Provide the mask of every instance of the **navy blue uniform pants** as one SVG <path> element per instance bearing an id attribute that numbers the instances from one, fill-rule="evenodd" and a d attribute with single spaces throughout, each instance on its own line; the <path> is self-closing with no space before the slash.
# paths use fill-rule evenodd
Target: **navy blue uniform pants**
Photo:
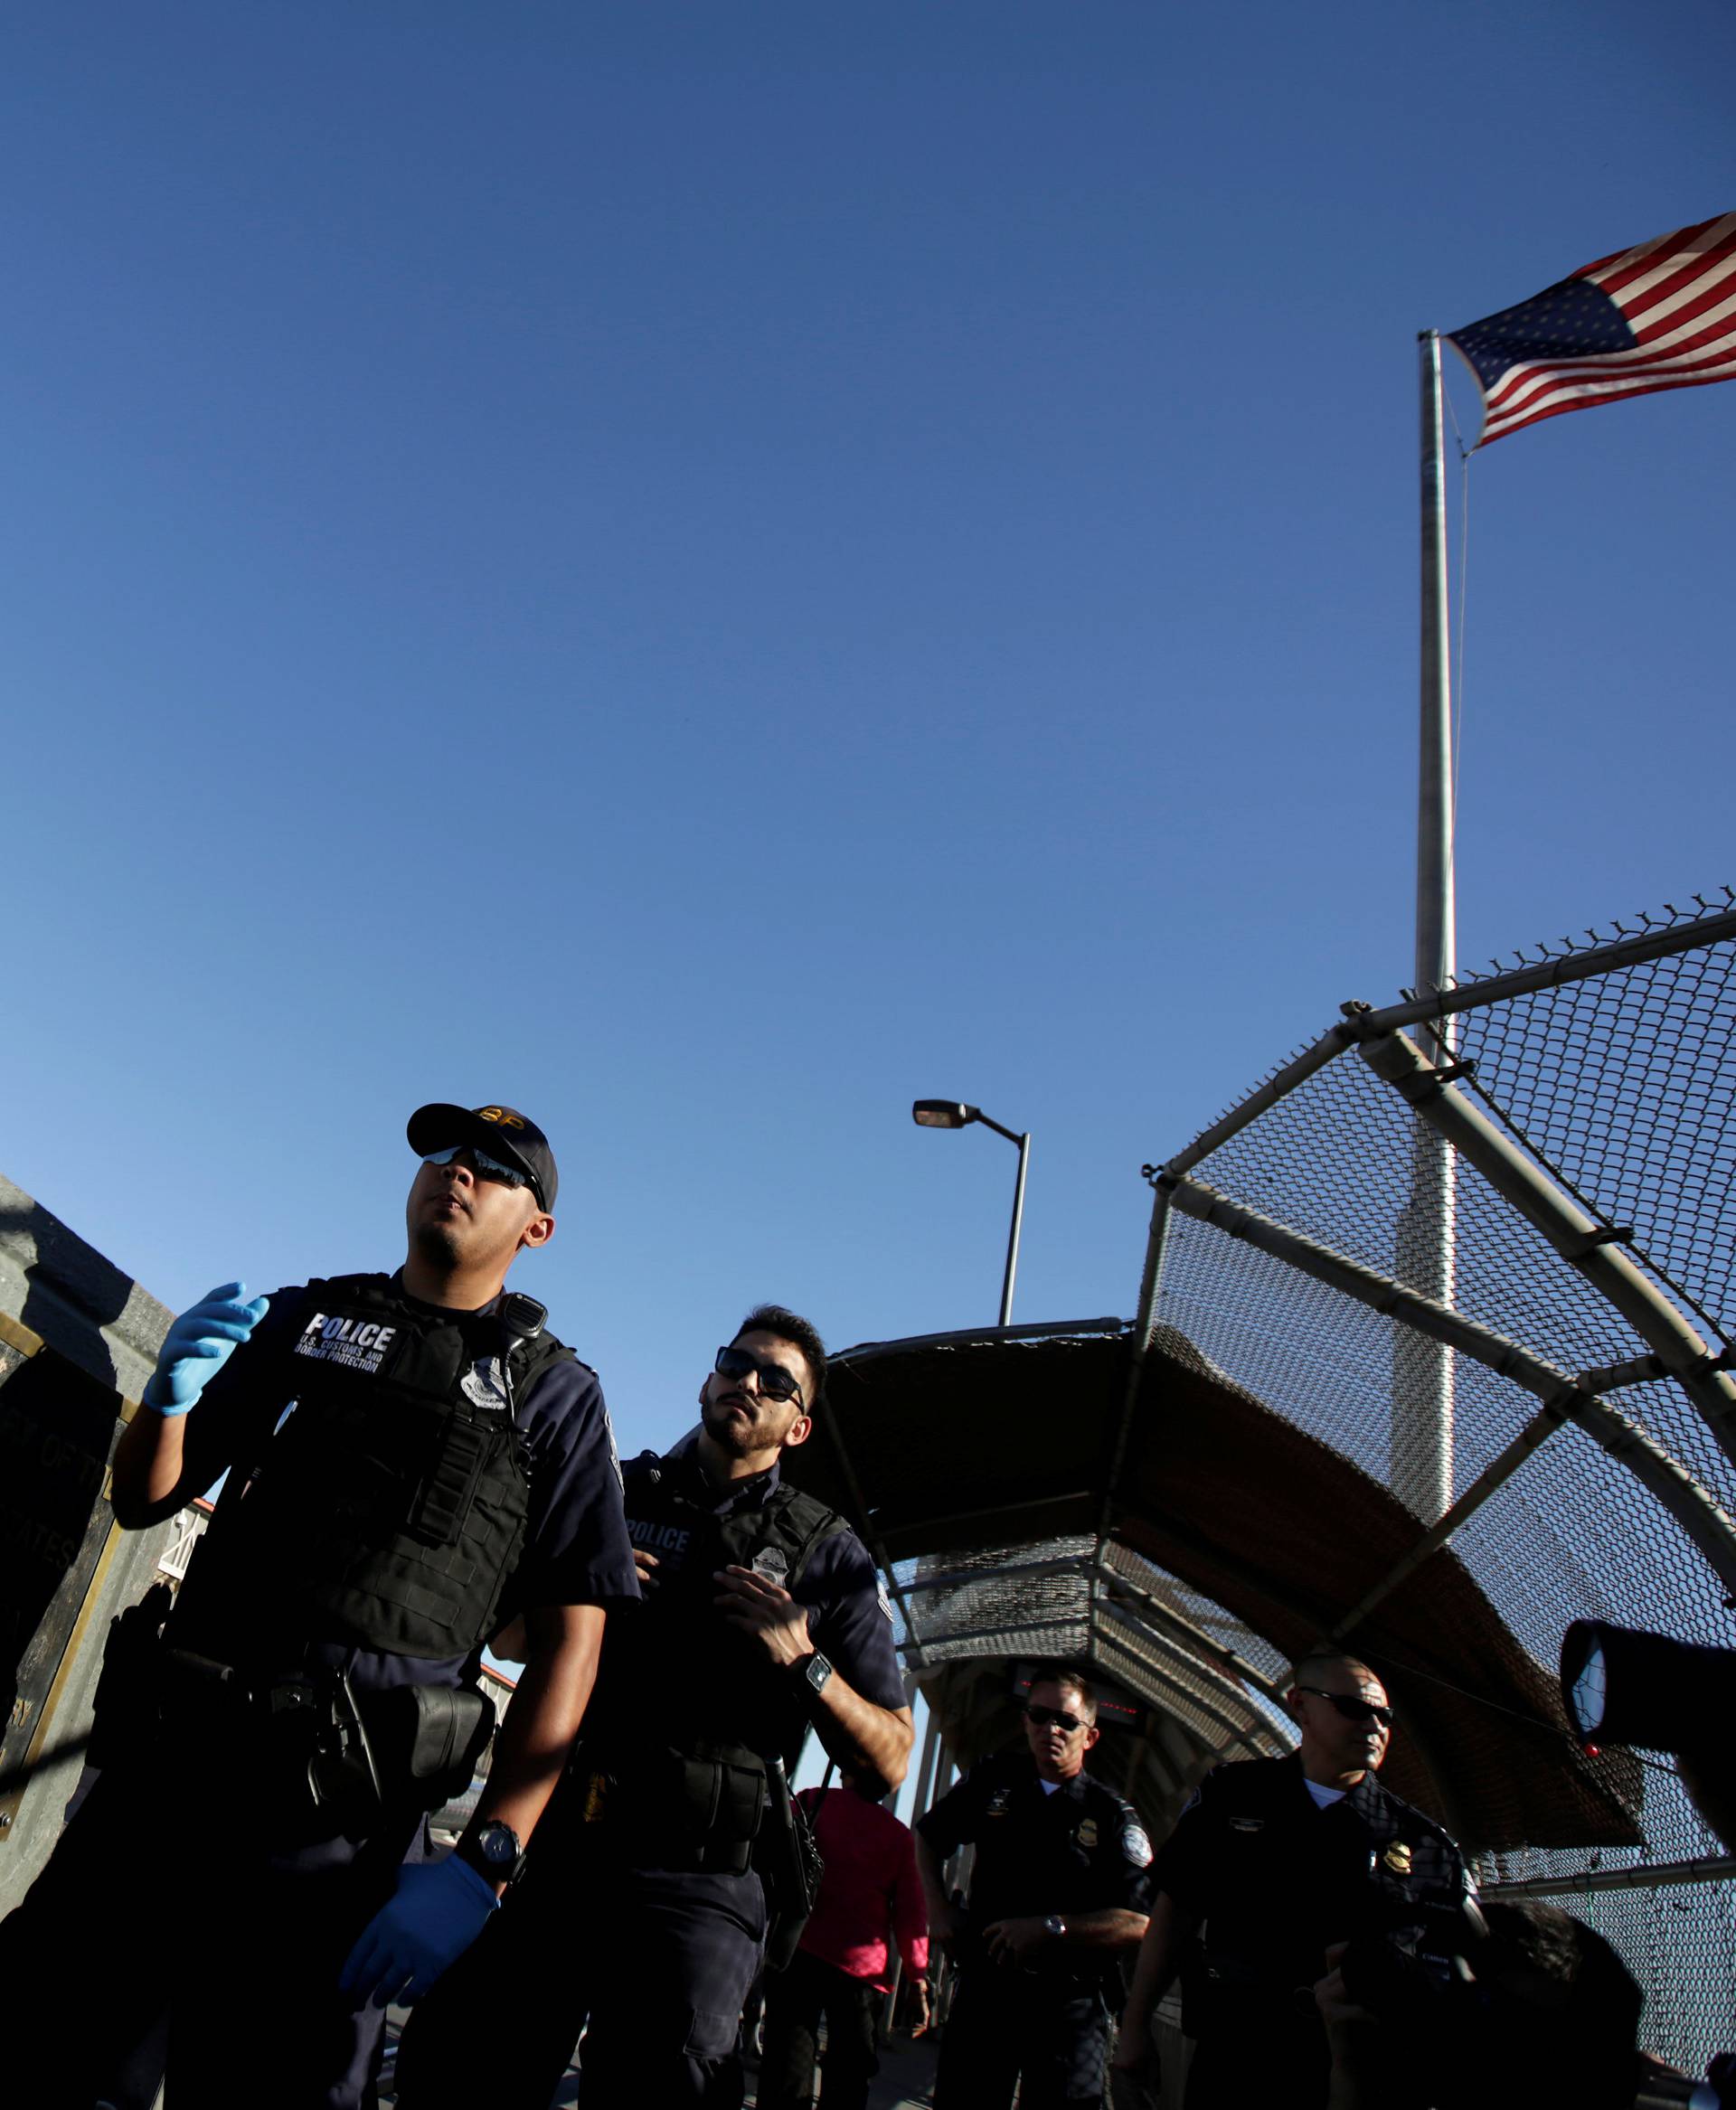
<path id="1" fill-rule="evenodd" d="M 397 2102 L 403 2110 L 547 2110 L 582 2029 L 582 2110 L 741 2110 L 743 2082 L 735 2047 L 741 2013 L 761 1961 L 766 1916 L 759 1877 L 635 1868 L 603 1828 L 562 1823 L 552 1806 L 533 1843 L 524 1875 L 474 1945 L 419 2005 L 403 2034 L 397 2067 Z"/>
<path id="2" fill-rule="evenodd" d="M 93 1785 L 24 1902 L 0 1925 L 0 1976 L 12 2014 L 42 2018 L 40 2026 L 20 2030 L 7 2062 L 7 2096 L 35 2110 L 82 2110 L 105 2098 L 123 2105 L 154 2085 L 148 2068 L 166 2021 L 167 2091 L 177 2110 L 231 2110 L 242 2100 L 263 2110 L 371 2110 L 384 2012 L 348 2002 L 335 1984 L 355 1937 L 394 1888 L 399 1865 L 420 1834 L 420 1813 L 401 1815 L 361 1846 L 342 1838 L 288 1847 L 271 1837 L 270 1813 L 252 1805 L 243 1783 L 191 1766 L 178 1776 L 141 1766 L 106 1772 Z"/>
<path id="3" fill-rule="evenodd" d="M 1022 2110 L 1048 2110 L 1064 2105 L 1080 2110 L 1101 2105 L 1110 2031 L 1110 2010 L 1099 1985 L 981 1963 L 963 1968 L 941 2042 L 934 2102 L 936 2110 L 1008 2110 L 1016 2081 Z"/>
<path id="4" fill-rule="evenodd" d="M 758 2110 L 807 2110 L 813 2100 L 819 2028 L 824 2018 L 826 2037 L 823 2096 L 825 2110 L 864 2110 L 870 2080 L 879 2070 L 875 2037 L 882 1993 L 875 1985 L 799 1949 L 785 1970 L 768 1973 L 765 1984 L 764 2045 L 757 2098 Z"/>

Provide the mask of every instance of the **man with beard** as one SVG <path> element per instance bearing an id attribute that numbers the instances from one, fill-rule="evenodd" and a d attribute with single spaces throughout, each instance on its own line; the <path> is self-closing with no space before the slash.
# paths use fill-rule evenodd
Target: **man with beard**
<path id="1" fill-rule="evenodd" d="M 400 1271 L 311 1281 L 250 1300 L 241 1283 L 224 1285 L 176 1320 L 114 1461 L 112 1506 L 123 1528 L 156 1524 L 228 1474 L 174 1611 L 146 1602 L 128 1631 L 141 1644 L 122 1699 L 106 1664 L 96 1732 L 113 1753 L 36 1885 L 0 1933 L 0 1961 L 15 2011 L 34 2016 L 10 2059 L 13 2100 L 80 2110 L 102 2095 L 168 2003 L 168 2097 L 182 2110 L 247 2098 L 282 2110 L 349 2110 L 371 2101 L 386 2000 L 424 1991 L 491 1917 L 563 1768 L 594 1678 L 607 1607 L 638 1596 L 608 1418 L 595 1374 L 544 1330 L 542 1306 L 504 1291 L 509 1267 L 553 1236 L 556 1163 L 542 1129 L 509 1107 L 424 1106 L 407 1128 L 420 1163 L 407 1201 L 408 1253 Z M 494 1719 L 474 1680 L 486 1638 L 514 1612 L 528 1632 L 528 1665 L 473 1820 L 450 1857 L 420 1860 L 424 1814 L 470 1778 Z M 151 1924 L 175 1898 L 173 1938 L 161 1957 L 117 1955 L 90 1975 L 91 1913 L 96 1899 L 117 1926 Z"/>
<path id="2" fill-rule="evenodd" d="M 1024 1713 L 1024 1750 L 986 1757 L 916 1823 L 917 1851 L 933 1936 L 947 1944 L 958 1964 L 958 1991 L 942 2037 L 934 2097 L 936 2110 L 1009 2110 L 1016 2083 L 1023 2110 L 1099 2105 L 1119 1963 L 1143 1935 L 1150 1844 L 1132 1806 L 1082 1769 L 1086 1753 L 1098 1740 L 1096 1696 L 1085 1676 L 1069 1666 L 1049 1663 L 1033 1671 Z M 941 1876 L 946 1860 L 958 1846 L 976 1845 L 967 1910 L 961 1911 L 948 1898 Z"/>
<path id="3" fill-rule="evenodd" d="M 769 1931 L 761 1871 L 779 1848 L 778 1767 L 792 1768 L 809 1726 L 841 1766 L 894 1787 L 906 1770 L 912 1733 L 885 1600 L 868 1551 L 834 1512 L 781 1481 L 780 1455 L 807 1440 L 821 1406 L 826 1350 L 811 1323 L 778 1305 L 750 1312 L 701 1388 L 702 1424 L 663 1457 L 648 1452 L 625 1466 L 627 1519 L 646 1602 L 634 1617 L 611 1624 L 584 1737 L 524 1871 L 494 1923 L 412 2020 L 401 2048 L 397 2098 L 402 2109 L 545 2110 L 583 2026 L 584 2110 L 665 2110 L 677 2105 L 731 2110 L 742 2100 L 736 2030 Z"/>
<path id="4" fill-rule="evenodd" d="M 1240 1761 L 1215 1768 L 1196 1791 L 1153 1866 L 1154 1903 L 1114 2057 L 1116 2068 L 1155 2086 L 1151 2022 L 1156 2005 L 1182 1971 L 1184 2031 L 1197 2040 L 1185 2089 L 1188 2110 L 1232 2110 L 1266 2099 L 1312 2110 L 1326 2105 L 1331 2057 L 1311 1989 L 1326 1975 L 1328 1946 L 1365 1937 L 1403 1955 L 1429 1956 L 1454 1939 L 1472 1883 L 1456 1844 L 1439 1826 L 1383 1788 L 1375 1777 L 1388 1747 L 1394 1716 L 1382 1684 L 1365 1663 L 1334 1649 L 1301 1658 L 1286 1700 L 1300 1730 L 1299 1750 L 1287 1757 Z M 1408 2102 L 1408 2082 L 1433 2077 L 1394 2071 L 1385 2076 L 1382 2101 Z"/>

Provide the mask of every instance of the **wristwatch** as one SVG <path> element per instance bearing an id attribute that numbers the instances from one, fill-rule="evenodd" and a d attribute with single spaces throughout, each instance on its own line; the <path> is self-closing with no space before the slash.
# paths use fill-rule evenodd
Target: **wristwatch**
<path id="1" fill-rule="evenodd" d="M 833 1666 L 824 1655 L 816 1652 L 803 1660 L 797 1667 L 798 1672 L 811 1697 L 817 1697 L 824 1690 L 833 1674 Z"/>
<path id="2" fill-rule="evenodd" d="M 1067 1932 L 1066 1924 L 1060 1916 L 1052 1915 L 1045 1917 L 1043 1922 L 1043 1930 L 1045 1936 L 1052 1939 L 1058 1940 L 1064 1939 Z"/>
<path id="3" fill-rule="evenodd" d="M 509 1886 L 521 1876 L 526 1860 L 526 1851 L 514 1831 L 502 1821 L 495 1820 L 484 1824 L 476 1833 L 465 1836 L 455 1849 L 455 1854 L 491 1883 L 504 1882 Z"/>

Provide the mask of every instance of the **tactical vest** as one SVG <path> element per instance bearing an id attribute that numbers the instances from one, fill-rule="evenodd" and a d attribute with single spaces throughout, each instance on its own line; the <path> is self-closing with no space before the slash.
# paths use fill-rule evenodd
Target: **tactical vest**
<path id="1" fill-rule="evenodd" d="M 324 1638 L 396 1655 L 443 1658 L 469 1654 L 498 1626 L 527 1531 L 529 1465 L 517 1418 L 533 1384 L 554 1361 L 577 1358 L 547 1333 L 514 1346 L 503 1373 L 503 1331 L 493 1314 L 434 1315 L 410 1303 L 382 1275 L 309 1282 L 275 1362 L 259 1372 L 261 1404 L 294 1402 L 269 1436 L 236 1464 L 176 1608 L 175 1640 L 231 1661 Z M 222 1646 L 225 1630 L 241 1638 Z"/>
<path id="2" fill-rule="evenodd" d="M 792 1766 L 808 1721 L 804 1692 L 793 1672 L 772 1664 L 760 1645 L 728 1623 L 716 1606 L 715 1572 L 731 1564 L 752 1568 L 756 1555 L 773 1550 L 784 1559 L 783 1587 L 793 1589 L 816 1547 L 847 1529 L 844 1520 L 803 1492 L 780 1484 L 762 1503 L 744 1503 L 723 1517 L 683 1490 L 697 1467 L 675 1465 L 648 1451 L 623 1466 L 628 1536 L 657 1559 L 656 1583 L 640 1609 L 609 1621 L 591 1719 L 599 1725 L 595 1739 L 626 1764 L 625 1742 L 763 1773 L 763 1758 L 778 1755 Z"/>

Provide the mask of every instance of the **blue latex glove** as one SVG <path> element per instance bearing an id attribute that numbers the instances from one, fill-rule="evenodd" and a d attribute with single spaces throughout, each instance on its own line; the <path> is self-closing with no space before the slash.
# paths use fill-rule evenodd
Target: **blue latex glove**
<path id="1" fill-rule="evenodd" d="M 412 2002 L 426 1992 L 474 1941 L 499 1904 L 491 1885 L 467 1862 L 450 1855 L 438 1861 L 407 1866 L 400 1870 L 396 1892 L 369 1923 L 352 1951 L 340 1979 L 340 1990 L 352 2000 L 372 1998 L 375 2005 Z"/>
<path id="2" fill-rule="evenodd" d="M 265 1296 L 245 1301 L 245 1283 L 237 1282 L 218 1286 L 174 1321 L 163 1345 L 155 1371 L 145 1388 L 144 1403 L 167 1418 L 184 1414 L 194 1405 L 210 1378 L 225 1363 L 236 1346 L 245 1342 L 269 1306 Z"/>

